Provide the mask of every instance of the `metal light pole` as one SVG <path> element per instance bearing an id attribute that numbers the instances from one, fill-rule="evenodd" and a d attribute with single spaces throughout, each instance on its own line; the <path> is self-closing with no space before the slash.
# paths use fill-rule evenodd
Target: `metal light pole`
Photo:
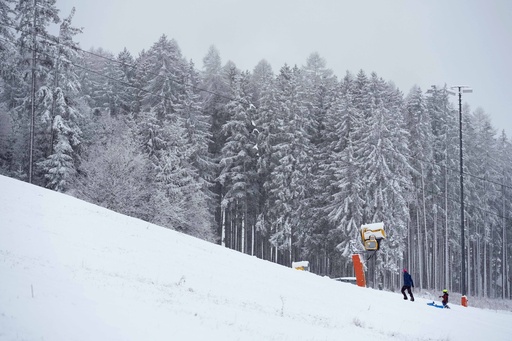
<path id="1" fill-rule="evenodd" d="M 459 137 L 460 159 L 460 182 L 461 204 L 461 254 L 462 258 L 461 277 L 461 291 L 462 295 L 461 302 L 462 306 L 467 306 L 466 287 L 466 269 L 465 248 L 464 209 L 464 191 L 463 168 L 463 156 L 462 133 L 462 93 L 473 93 L 472 89 L 467 86 L 458 85 L 460 86 L 452 86 L 451 89 L 458 89 L 459 103 Z"/>

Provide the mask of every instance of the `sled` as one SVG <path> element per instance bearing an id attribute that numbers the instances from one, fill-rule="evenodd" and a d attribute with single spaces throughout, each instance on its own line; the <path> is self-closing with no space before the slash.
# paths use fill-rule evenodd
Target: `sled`
<path id="1" fill-rule="evenodd" d="M 434 302 L 430 302 L 432 303 L 427 303 L 427 305 L 434 307 L 444 309 L 442 308 L 446 308 L 441 304 L 437 304 Z M 445 307 L 449 308 L 448 306 Z"/>

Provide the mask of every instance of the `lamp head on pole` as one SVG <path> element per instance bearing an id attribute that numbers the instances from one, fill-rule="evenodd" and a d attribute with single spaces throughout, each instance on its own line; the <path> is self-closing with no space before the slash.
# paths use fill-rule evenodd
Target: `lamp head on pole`
<path id="1" fill-rule="evenodd" d="M 452 89 L 456 89 L 460 92 L 465 93 L 471 93 L 474 91 L 471 88 L 471 87 L 464 85 L 457 85 L 449 87 Z"/>

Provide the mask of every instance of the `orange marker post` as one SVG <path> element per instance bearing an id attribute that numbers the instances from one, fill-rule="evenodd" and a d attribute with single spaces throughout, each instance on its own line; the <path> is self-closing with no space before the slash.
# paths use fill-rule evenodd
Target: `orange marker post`
<path id="1" fill-rule="evenodd" d="M 461 305 L 465 307 L 469 306 L 468 305 L 468 301 L 466 296 L 464 296 L 466 295 L 462 296 L 461 301 Z"/>
<path id="2" fill-rule="evenodd" d="M 352 257 L 353 262 L 354 266 L 354 270 L 356 277 L 356 284 L 361 287 L 366 287 L 366 284 L 364 271 L 363 264 L 361 260 L 360 254 L 353 254 Z"/>

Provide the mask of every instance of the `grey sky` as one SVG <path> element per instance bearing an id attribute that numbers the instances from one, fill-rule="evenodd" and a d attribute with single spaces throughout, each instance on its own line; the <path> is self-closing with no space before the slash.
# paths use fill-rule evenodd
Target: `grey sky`
<path id="1" fill-rule="evenodd" d="M 426 1 L 404 0 L 237 0 L 57 0 L 57 6 L 61 11 L 61 17 L 67 16 L 73 6 L 77 9 L 73 24 L 84 28 L 84 33 L 77 38 L 82 48 L 101 47 L 116 54 L 126 47 L 135 57 L 143 49 L 149 49 L 163 33 L 177 41 L 185 57 L 194 61 L 198 69 L 202 69 L 202 61 L 210 45 L 215 45 L 220 52 L 223 63 L 230 60 L 243 70 L 252 70 L 261 59 L 266 59 L 277 73 L 284 64 L 302 66 L 311 52 L 318 52 L 340 79 L 348 70 L 355 74 L 361 69 L 368 73 L 374 71 L 386 80 L 392 80 L 406 95 L 415 83 L 425 91 L 432 85 L 470 85 L 474 93 L 463 95 L 463 101 L 469 103 L 472 108 L 482 107 L 490 117 L 494 127 L 512 137 L 512 0 L 430 0 Z"/>

